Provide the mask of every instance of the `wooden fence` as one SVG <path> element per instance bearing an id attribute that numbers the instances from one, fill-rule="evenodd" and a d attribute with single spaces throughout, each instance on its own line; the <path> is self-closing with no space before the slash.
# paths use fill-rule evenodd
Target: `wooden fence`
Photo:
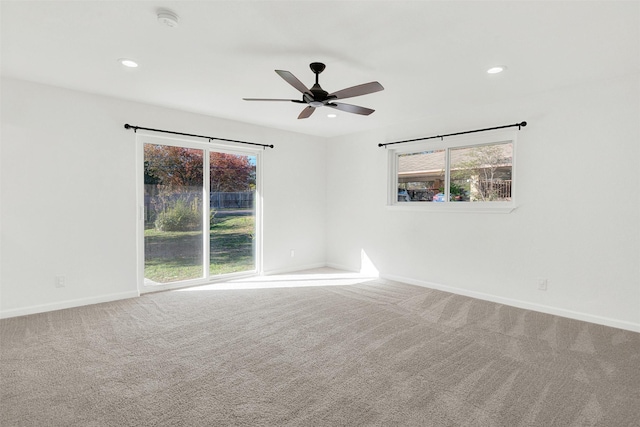
<path id="1" fill-rule="evenodd" d="M 253 208 L 254 204 L 254 196 L 255 192 L 251 191 L 247 191 L 245 192 L 214 192 L 210 193 L 210 207 L 214 209 L 240 209 Z"/>

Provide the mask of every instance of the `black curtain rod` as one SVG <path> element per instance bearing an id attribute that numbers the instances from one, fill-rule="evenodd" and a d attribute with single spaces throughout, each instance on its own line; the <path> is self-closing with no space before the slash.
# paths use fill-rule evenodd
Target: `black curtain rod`
<path id="1" fill-rule="evenodd" d="M 269 148 L 274 148 L 274 145 L 270 145 L 250 142 L 228 139 L 208 136 L 192 134 L 170 131 L 158 129 L 136 126 L 125 124 L 124 127 L 126 129 L 133 129 L 136 133 L 138 129 L 151 131 L 172 134 L 186 136 L 205 138 L 210 140 L 218 140 L 237 143 L 259 146 L 263 147 L 264 149 Z"/>
<path id="2" fill-rule="evenodd" d="M 514 124 L 495 127 L 489 128 L 466 131 L 448 134 L 413 139 L 394 142 L 386 143 L 379 143 L 377 147 L 385 147 L 389 145 L 405 143 L 411 142 L 438 138 L 442 139 L 445 137 L 454 136 L 472 133 L 481 132 L 500 129 L 514 127 L 518 127 L 518 131 L 522 127 L 527 125 L 527 121 L 522 121 L 522 122 Z"/>

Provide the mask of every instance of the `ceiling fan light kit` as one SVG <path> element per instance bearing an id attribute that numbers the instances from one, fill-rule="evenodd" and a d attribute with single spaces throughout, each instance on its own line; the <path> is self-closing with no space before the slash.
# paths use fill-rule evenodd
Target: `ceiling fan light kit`
<path id="1" fill-rule="evenodd" d="M 298 119 L 304 119 L 309 117 L 316 109 L 324 106 L 351 113 L 363 115 L 369 115 L 376 110 L 355 105 L 335 102 L 335 100 L 360 96 L 384 90 L 383 86 L 376 81 L 363 84 L 347 88 L 333 93 L 329 93 L 322 88 L 319 83 L 319 74 L 323 72 L 326 67 L 324 63 L 314 62 L 309 65 L 315 76 L 315 83 L 310 89 L 290 72 L 283 70 L 275 70 L 276 73 L 297 90 L 302 93 L 302 100 L 286 99 L 242 98 L 247 101 L 282 101 L 307 104 L 298 117 Z"/>

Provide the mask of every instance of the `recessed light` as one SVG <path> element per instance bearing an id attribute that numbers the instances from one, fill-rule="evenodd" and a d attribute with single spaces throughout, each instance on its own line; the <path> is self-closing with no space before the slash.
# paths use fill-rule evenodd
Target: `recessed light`
<path id="1" fill-rule="evenodd" d="M 487 70 L 487 73 L 492 74 L 497 74 L 502 72 L 506 70 L 508 68 L 505 66 L 496 66 L 492 67 Z"/>
<path id="2" fill-rule="evenodd" d="M 122 58 L 118 60 L 123 66 L 130 68 L 134 68 L 138 67 L 138 64 L 134 61 L 130 59 Z"/>
<path id="3" fill-rule="evenodd" d="M 337 115 L 332 113 L 328 114 L 327 115 L 328 118 L 333 118 L 337 117 Z"/>

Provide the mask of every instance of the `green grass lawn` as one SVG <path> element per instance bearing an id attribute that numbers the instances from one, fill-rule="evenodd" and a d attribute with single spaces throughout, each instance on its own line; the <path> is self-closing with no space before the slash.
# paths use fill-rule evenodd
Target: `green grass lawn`
<path id="1" fill-rule="evenodd" d="M 145 278 L 161 283 L 172 282 L 203 277 L 202 266 L 202 235 L 201 231 L 183 232 L 164 232 L 154 229 L 147 229 L 144 234 L 145 248 Z M 255 217 L 244 215 L 229 215 L 216 218 L 210 230 L 210 261 L 209 269 L 210 275 L 215 275 L 252 270 L 255 268 L 254 261 L 254 249 L 253 245 L 255 229 Z"/>

